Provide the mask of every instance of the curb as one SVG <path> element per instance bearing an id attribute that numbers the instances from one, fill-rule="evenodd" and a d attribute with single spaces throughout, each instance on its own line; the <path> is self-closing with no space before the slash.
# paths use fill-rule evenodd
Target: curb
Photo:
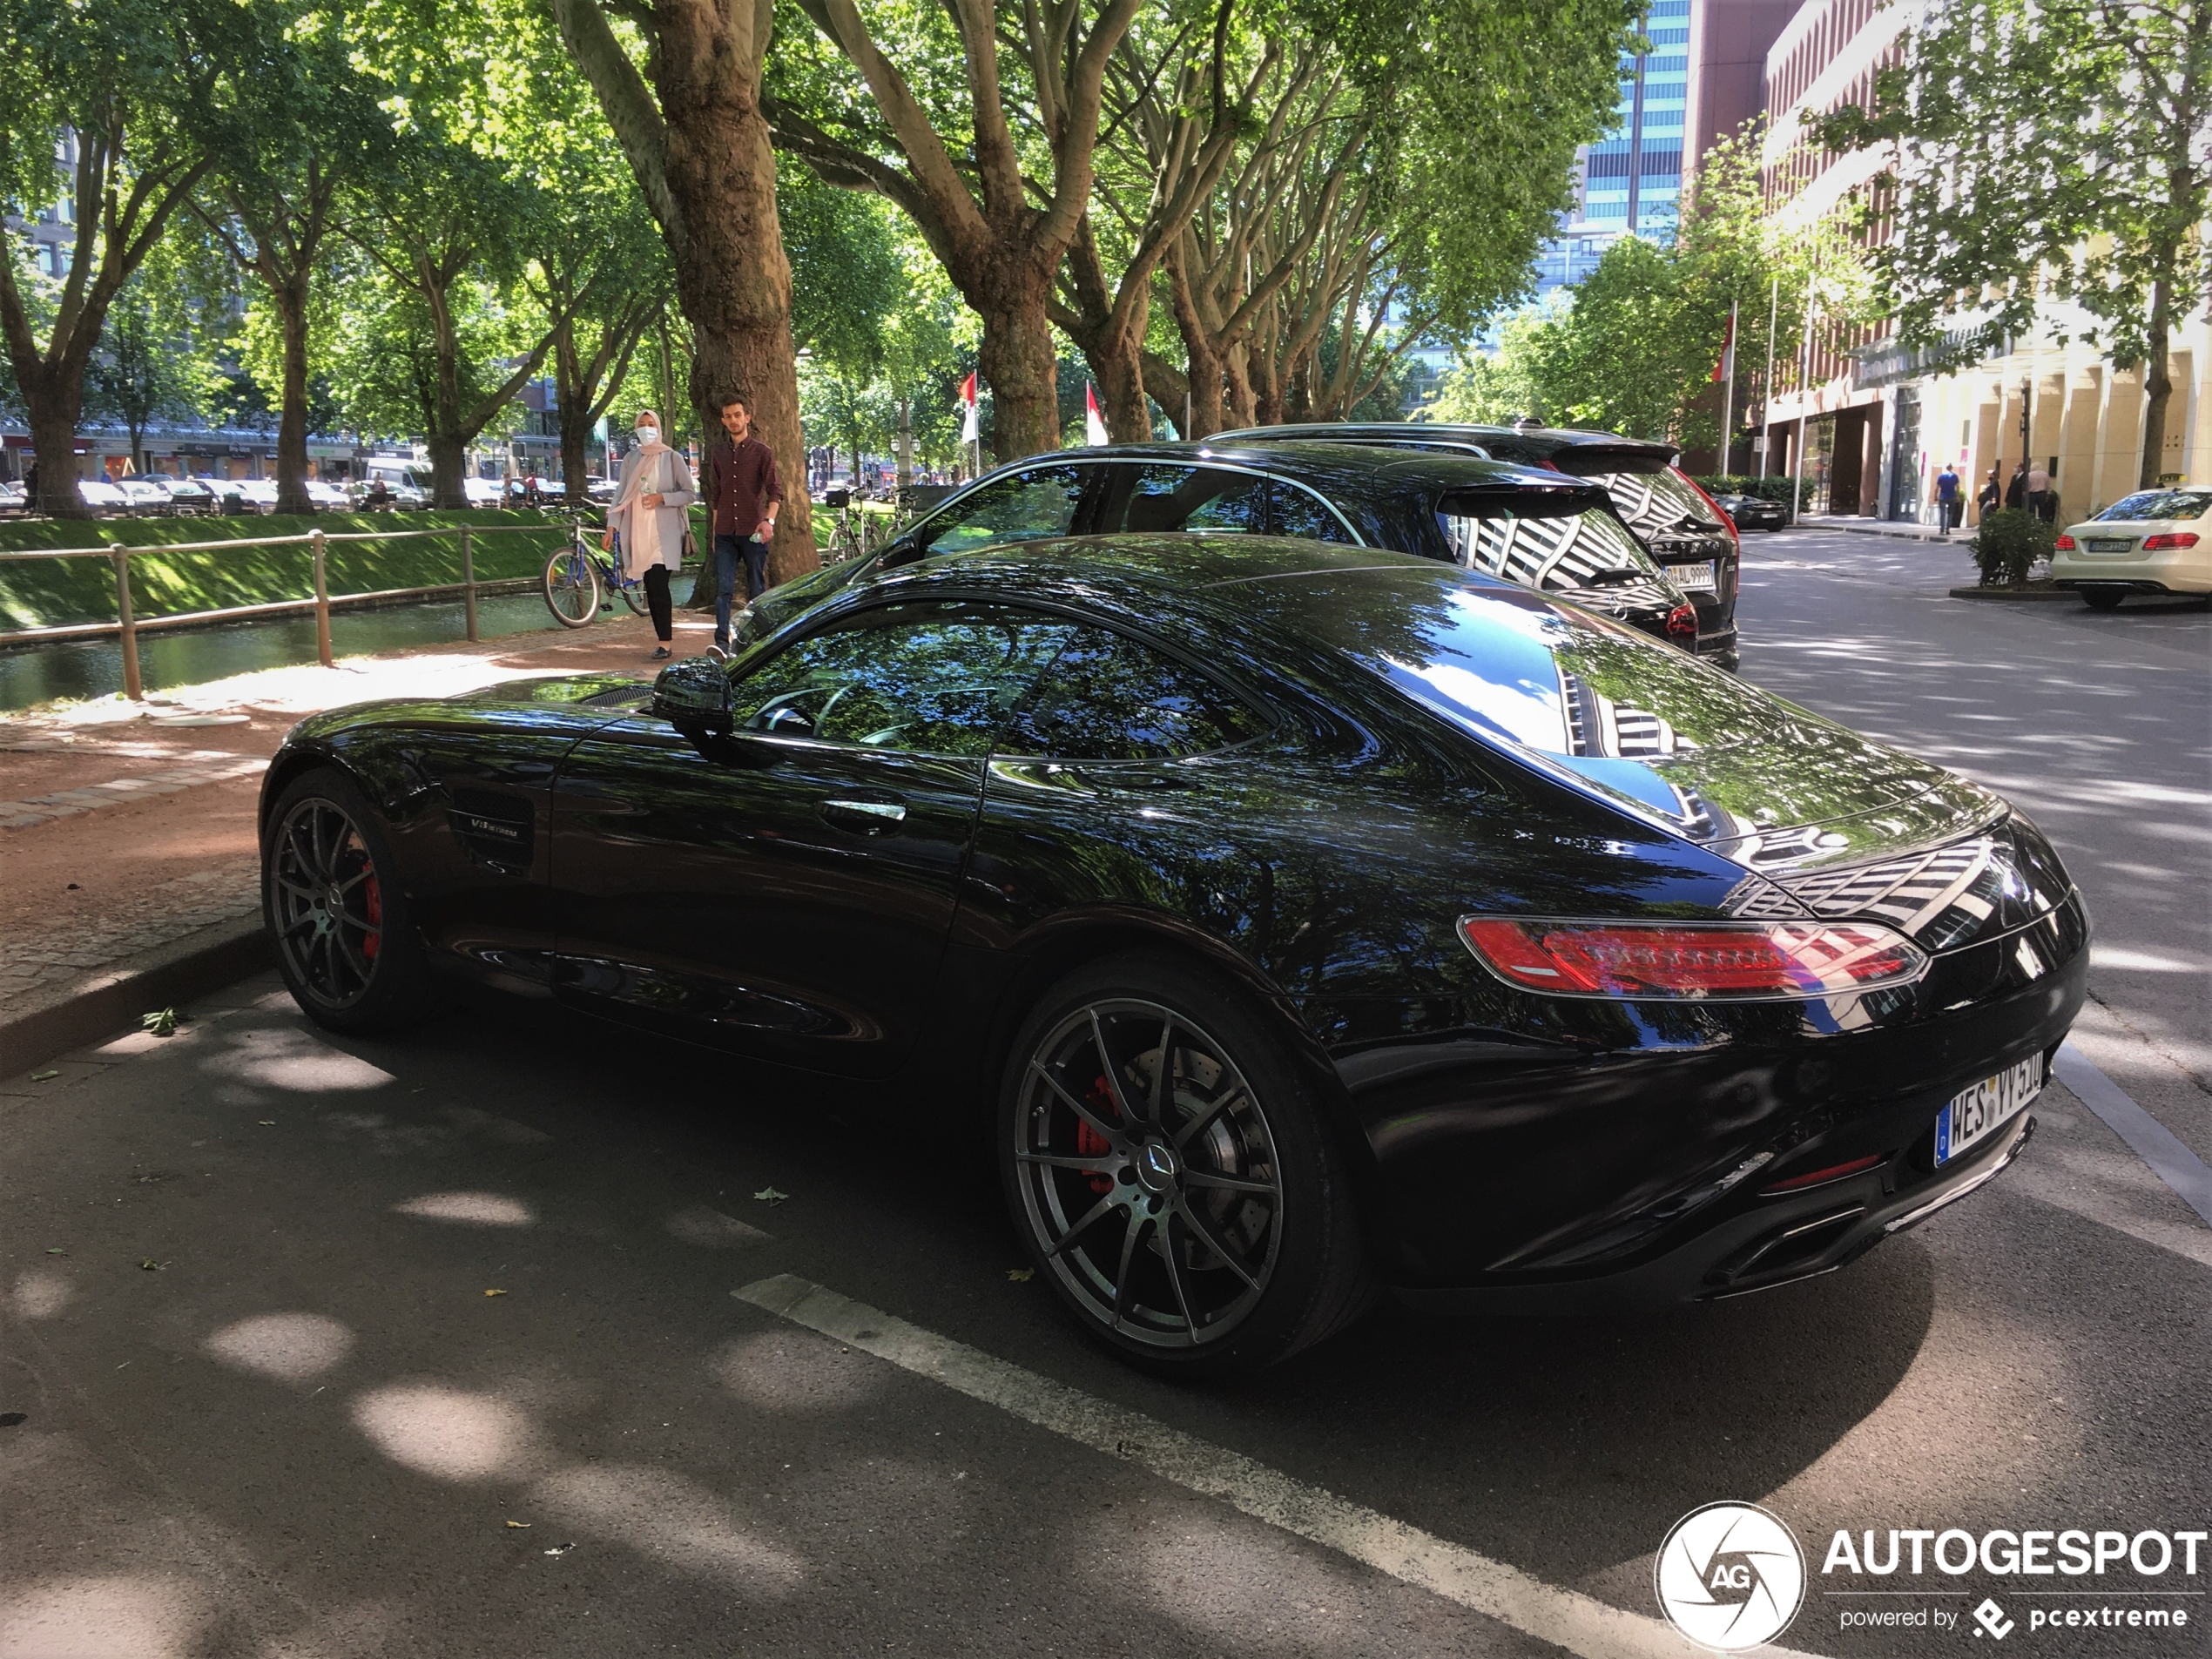
<path id="1" fill-rule="evenodd" d="M 192 1000 L 266 968 L 275 961 L 273 942 L 260 916 L 206 927 L 138 958 L 133 963 L 96 974 L 62 1002 L 0 1024 L 0 1076 L 17 1076 L 89 1043 L 134 1027 L 146 1011 Z"/>

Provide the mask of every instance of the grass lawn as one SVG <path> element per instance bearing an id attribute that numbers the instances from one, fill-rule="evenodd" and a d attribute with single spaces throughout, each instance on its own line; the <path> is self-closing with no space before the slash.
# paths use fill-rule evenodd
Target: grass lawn
<path id="1" fill-rule="evenodd" d="M 0 522 L 0 553 L 123 543 L 133 547 L 236 539 L 239 544 L 209 551 L 134 556 L 130 563 L 134 611 L 138 618 L 313 597 L 313 562 L 308 544 L 267 546 L 253 538 L 301 534 L 319 526 L 327 533 L 418 530 L 470 525 L 479 531 L 502 526 L 527 527 L 528 533 L 476 534 L 472 539 L 476 577 L 482 582 L 536 576 L 550 550 L 567 535 L 566 520 L 551 513 L 488 509 L 469 511 L 60 521 Z M 0 560 L 0 630 L 116 620 L 113 567 L 105 559 Z M 338 543 L 326 549 L 327 580 L 332 595 L 458 583 L 462 573 L 457 535 L 402 540 Z"/>

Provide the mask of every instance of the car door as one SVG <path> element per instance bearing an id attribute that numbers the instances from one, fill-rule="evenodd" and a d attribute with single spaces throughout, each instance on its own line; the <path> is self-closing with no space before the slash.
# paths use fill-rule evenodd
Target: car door
<path id="1" fill-rule="evenodd" d="M 935 602 L 889 604 L 845 613 L 736 671 L 732 732 L 688 735 L 649 715 L 598 731 L 561 768 L 553 802 L 559 996 L 764 1060 L 861 1078 L 887 1076 L 905 1055 L 928 1015 L 971 845 L 992 732 L 1064 643 L 1069 625 L 1046 616 Z"/>

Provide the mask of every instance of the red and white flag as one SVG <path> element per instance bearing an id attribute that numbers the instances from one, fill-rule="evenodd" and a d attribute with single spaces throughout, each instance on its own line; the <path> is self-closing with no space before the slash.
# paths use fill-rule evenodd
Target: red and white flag
<path id="1" fill-rule="evenodd" d="M 1110 440 L 1097 399 L 1095 383 L 1086 383 L 1086 442 L 1092 447 L 1106 446 Z"/>
<path id="2" fill-rule="evenodd" d="M 1733 309 L 1727 324 L 1720 355 L 1708 379 L 1711 383 L 1719 383 L 1732 378 L 1732 357 L 1735 317 Z"/>
<path id="3" fill-rule="evenodd" d="M 963 426 L 961 441 L 965 444 L 980 441 L 979 393 L 976 372 L 971 371 L 960 385 L 959 397 L 964 409 Z"/>

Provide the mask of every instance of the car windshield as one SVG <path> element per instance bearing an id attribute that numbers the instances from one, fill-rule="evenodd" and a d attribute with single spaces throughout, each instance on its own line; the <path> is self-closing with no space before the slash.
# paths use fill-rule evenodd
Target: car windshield
<path id="1" fill-rule="evenodd" d="M 2212 491 L 2199 489 L 2162 489 L 2141 492 L 2123 498 L 2097 516 L 2098 521 L 2127 521 L 2193 520 L 2202 516 L 2212 505 Z"/>

